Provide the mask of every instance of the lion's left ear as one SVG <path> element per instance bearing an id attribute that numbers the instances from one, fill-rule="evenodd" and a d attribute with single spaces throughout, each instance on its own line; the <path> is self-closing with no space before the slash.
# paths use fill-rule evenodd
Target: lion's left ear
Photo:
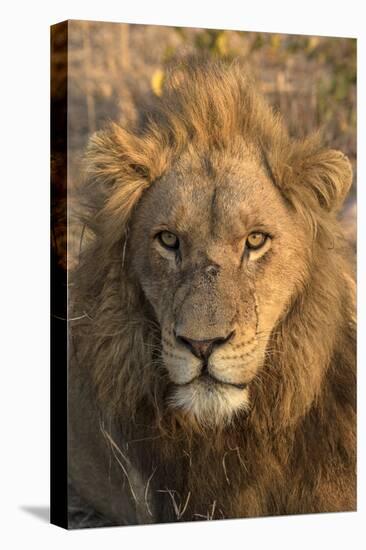
<path id="1" fill-rule="evenodd" d="M 310 197 L 312 195 L 316 202 L 323 209 L 329 212 L 335 212 L 340 209 L 351 186 L 352 182 L 352 168 L 349 159 L 341 152 L 337 150 L 331 150 L 322 149 L 307 155 L 306 155 L 292 163 L 291 175 L 288 173 L 288 179 L 291 178 L 285 186 L 289 192 L 294 191 L 296 185 L 296 194 L 304 194 Z"/>

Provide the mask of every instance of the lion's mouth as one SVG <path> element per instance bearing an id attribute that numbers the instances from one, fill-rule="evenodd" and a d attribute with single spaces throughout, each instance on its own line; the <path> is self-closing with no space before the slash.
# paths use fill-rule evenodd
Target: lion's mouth
<path id="1" fill-rule="evenodd" d="M 234 387 L 240 390 L 246 389 L 247 385 L 246 383 L 236 383 L 220 380 L 213 376 L 209 372 L 205 371 L 192 379 L 188 382 L 179 384 L 175 384 L 181 387 L 187 386 L 195 382 L 201 382 L 207 385 L 208 387 L 213 386 L 227 386 Z"/>

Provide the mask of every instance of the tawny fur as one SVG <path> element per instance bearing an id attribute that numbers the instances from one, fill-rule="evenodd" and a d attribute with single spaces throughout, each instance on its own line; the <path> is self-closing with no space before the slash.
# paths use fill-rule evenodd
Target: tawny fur
<path id="1" fill-rule="evenodd" d="M 115 124 L 92 137 L 86 156 L 86 179 L 84 190 L 87 203 L 85 222 L 91 237 L 72 280 L 71 330 L 74 353 L 70 369 L 89 387 L 93 409 L 103 426 L 110 426 L 119 449 L 142 477 L 144 492 L 131 506 L 136 506 L 136 519 L 128 522 L 145 521 L 139 511 L 142 506 L 152 522 L 354 510 L 356 506 L 355 464 L 356 442 L 355 405 L 355 302 L 352 263 L 336 217 L 350 185 L 352 176 L 349 162 L 340 152 L 323 149 L 317 136 L 300 142 L 289 137 L 281 120 L 261 98 L 239 64 L 191 63 L 178 67 L 167 79 L 165 92 L 140 125 L 123 128 Z M 307 277 L 300 292 L 292 298 L 291 306 L 271 334 L 264 365 L 250 386 L 251 408 L 236 416 L 229 425 L 209 427 L 198 424 L 166 404 L 166 393 L 170 382 L 160 358 L 161 346 L 160 326 L 130 270 L 128 241 L 134 210 L 146 190 L 172 167 L 178 158 L 188 151 L 207 156 L 220 154 L 240 159 L 243 154 L 243 140 L 269 171 L 274 184 L 307 229 L 308 239 Z M 111 511 L 112 518 L 123 524 L 123 509 L 119 515 Z M 103 432 L 97 424 L 94 431 L 103 439 Z M 108 505 L 101 510 L 108 514 Z"/>

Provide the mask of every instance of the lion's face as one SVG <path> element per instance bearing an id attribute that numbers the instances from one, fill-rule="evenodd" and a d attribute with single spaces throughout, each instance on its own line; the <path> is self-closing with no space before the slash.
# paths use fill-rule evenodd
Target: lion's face
<path id="1" fill-rule="evenodd" d="M 153 184 L 144 194 L 135 212 L 129 238 L 129 248 L 134 272 L 146 297 L 152 306 L 161 328 L 162 358 L 173 386 L 169 401 L 170 406 L 182 409 L 201 423 L 219 424 L 229 420 L 235 412 L 247 408 L 250 402 L 250 384 L 263 364 L 268 348 L 270 336 L 279 320 L 285 313 L 305 278 L 308 252 L 304 231 L 258 159 L 249 154 L 244 161 L 210 156 L 210 162 L 189 157 L 181 159 L 174 169 Z"/>
<path id="2" fill-rule="evenodd" d="M 336 218 L 353 180 L 350 161 L 340 151 L 324 149 L 315 135 L 301 141 L 290 137 L 281 120 L 257 93 L 239 64 L 213 62 L 182 65 L 167 79 L 164 93 L 147 112 L 124 127 L 114 123 L 91 138 L 86 157 L 87 202 L 90 206 L 90 230 L 95 236 L 80 267 L 80 292 L 93 311 L 90 322 L 96 339 L 90 336 L 90 362 L 95 365 L 95 378 L 101 403 L 113 410 L 123 399 L 133 410 L 142 397 L 160 409 L 161 397 L 170 391 L 168 404 L 201 423 L 221 424 L 249 405 L 251 398 L 269 395 L 274 399 L 275 388 L 280 388 L 277 403 L 290 411 L 293 395 L 298 388 L 290 375 L 297 360 L 285 365 L 278 359 L 298 353 L 303 356 L 303 404 L 315 394 L 304 389 L 312 375 L 312 388 L 319 387 L 319 375 L 304 347 L 307 332 L 317 333 L 317 320 L 301 317 L 301 305 L 324 278 L 320 268 L 327 256 L 327 270 L 331 269 L 332 247 L 343 246 Z M 332 298 L 332 288 L 319 292 L 314 316 L 322 318 L 326 297 Z M 150 320 L 160 325 L 161 344 L 156 347 L 155 334 L 146 332 Z M 113 336 L 105 354 L 102 326 Z M 141 326 L 128 322 L 134 311 L 141 320 Z M 298 320 L 290 328 L 284 321 L 291 316 Z M 151 307 L 139 303 L 141 290 Z M 167 375 L 162 377 L 161 361 L 155 358 L 159 352 Z M 291 349 L 284 354 L 280 348 L 285 340 Z M 125 323 L 121 331 L 113 331 L 117 322 Z M 122 277 L 120 292 L 116 291 L 117 277 Z M 289 385 L 286 401 L 280 392 Z M 275 384 L 284 371 L 283 384 Z M 172 384 L 164 385 L 168 376 Z"/>

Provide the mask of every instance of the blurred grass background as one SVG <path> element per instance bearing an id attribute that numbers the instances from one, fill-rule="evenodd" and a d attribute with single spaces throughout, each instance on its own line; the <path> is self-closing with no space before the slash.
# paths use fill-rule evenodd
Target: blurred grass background
<path id="1" fill-rule="evenodd" d="M 70 21 L 68 36 L 68 115 L 69 123 L 68 146 L 68 173 L 70 190 L 80 179 L 80 161 L 90 135 L 111 120 L 123 120 L 136 114 L 136 106 L 142 98 L 161 94 L 166 65 L 180 55 L 202 52 L 214 56 L 232 58 L 239 56 L 249 64 L 261 90 L 275 109 L 282 113 L 291 134 L 300 137 L 322 127 L 325 145 L 342 150 L 351 160 L 354 171 L 354 181 L 349 202 L 355 203 L 356 183 L 356 39 L 218 30 L 80 21 Z M 67 67 L 63 67 L 56 51 L 52 61 L 57 67 L 58 80 L 65 78 Z M 56 78 L 51 88 L 56 97 L 59 83 Z"/>

